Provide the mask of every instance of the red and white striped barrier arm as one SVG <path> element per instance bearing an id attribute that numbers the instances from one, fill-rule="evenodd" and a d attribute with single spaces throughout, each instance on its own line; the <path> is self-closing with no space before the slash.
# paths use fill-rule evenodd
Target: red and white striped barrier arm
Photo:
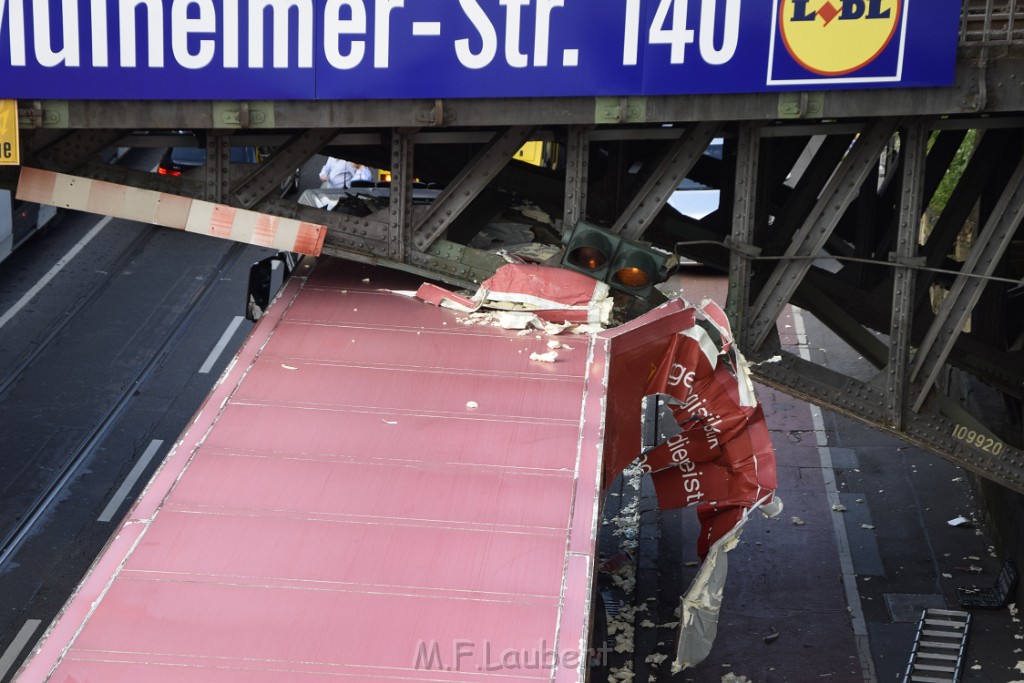
<path id="1" fill-rule="evenodd" d="M 151 190 L 146 190 L 82 177 L 23 167 L 16 195 L 21 200 L 137 221 L 305 255 L 320 256 L 327 231 L 327 226 L 252 211 Z"/>

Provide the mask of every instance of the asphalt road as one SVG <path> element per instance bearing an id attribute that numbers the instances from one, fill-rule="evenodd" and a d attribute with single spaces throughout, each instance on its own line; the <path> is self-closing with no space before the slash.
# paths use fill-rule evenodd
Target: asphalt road
<path id="1" fill-rule="evenodd" d="M 637 628 L 633 680 L 708 683 L 745 680 L 754 683 L 893 683 L 902 682 L 923 608 L 958 610 L 957 587 L 992 587 L 1006 558 L 986 522 L 986 514 L 970 475 L 947 461 L 883 433 L 765 387 L 757 387 L 776 451 L 780 495 L 786 507 L 775 520 L 755 514 L 729 558 L 729 570 L 715 645 L 704 663 L 673 676 L 668 669 L 674 654 L 674 632 L 661 628 Z M 672 614 L 696 573 L 696 518 L 692 509 L 658 512 L 652 489 L 645 484 L 641 495 L 636 604 L 650 602 L 646 618 L 652 624 L 670 623 L 678 618 Z M 960 683 L 1007 683 L 1024 681 L 1024 629 L 1015 611 L 1005 607 L 997 610 L 973 610 Z M 854 377 L 867 380 L 877 371 L 806 312 L 790 310 L 780 324 L 784 345 L 794 353 Z M 724 301 L 725 278 L 696 270 L 681 282 L 682 295 L 695 302 L 706 296 Z M 660 666 L 647 660 L 649 656 L 670 655 Z"/>
<path id="2" fill-rule="evenodd" d="M 68 214 L 0 266 L 0 540 L 0 681 L 8 681 L 63 604 L 248 333 L 252 324 L 242 318 L 249 265 L 270 253 L 264 249 L 87 214 Z M 123 160 L 139 168 L 153 168 L 160 151 L 139 149 Z"/>

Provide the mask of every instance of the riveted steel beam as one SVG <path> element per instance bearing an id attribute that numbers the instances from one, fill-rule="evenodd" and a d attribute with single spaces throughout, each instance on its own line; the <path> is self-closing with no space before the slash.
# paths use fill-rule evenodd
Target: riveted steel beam
<path id="1" fill-rule="evenodd" d="M 628 240 L 639 239 L 668 201 L 680 183 L 692 169 L 721 128 L 721 124 L 717 122 L 701 122 L 686 128 L 677 140 L 669 146 L 659 163 L 610 229 Z"/>
<path id="2" fill-rule="evenodd" d="M 388 259 L 400 263 L 406 261 L 410 250 L 413 219 L 413 206 L 412 202 L 414 175 L 414 131 L 396 129 L 392 131 L 391 154 L 391 164 L 392 178 L 388 214 Z"/>
<path id="3" fill-rule="evenodd" d="M 853 199 L 857 196 L 860 187 L 878 161 L 881 152 L 896 129 L 898 121 L 894 119 L 877 119 L 868 124 L 838 168 L 811 212 L 795 235 L 793 242 L 785 253 L 786 258 L 772 272 L 751 309 L 749 340 L 753 348 L 759 347 L 768 336 L 781 312 L 811 265 L 812 258 L 817 256 Z"/>
<path id="4" fill-rule="evenodd" d="M 848 150 L 854 138 L 850 133 L 829 134 L 818 146 L 781 210 L 776 216 L 772 231 L 768 236 L 764 249 L 765 253 L 773 255 L 780 254 L 791 244 L 793 236 L 803 220 L 812 210 L 825 185 Z"/>
<path id="5" fill-rule="evenodd" d="M 196 199 L 204 199 L 205 195 L 203 182 L 196 177 L 175 177 L 144 171 L 132 169 L 124 166 L 108 164 L 95 159 L 93 161 L 80 168 L 76 175 L 135 188 L 150 190 Z"/>
<path id="6" fill-rule="evenodd" d="M 903 160 L 895 259 L 897 265 L 893 280 L 892 307 L 888 361 L 886 368 L 886 406 L 889 421 L 898 429 L 902 429 L 909 384 L 907 378 L 911 338 L 912 316 L 916 270 L 910 267 L 917 254 L 919 225 L 923 209 L 924 174 L 926 164 L 928 127 L 922 122 L 916 121 L 905 128 L 901 143 Z"/>
<path id="7" fill-rule="evenodd" d="M 362 217 L 332 212 L 321 212 L 329 215 L 316 222 L 329 226 L 328 241 L 332 244 L 345 244 L 360 245 L 367 239 L 367 243 L 379 245 L 369 252 L 382 257 L 388 256 L 389 234 L 389 225 L 385 220 L 387 212 L 383 211 Z M 303 216 L 308 215 L 312 219 L 312 212 L 304 212 Z"/>
<path id="8" fill-rule="evenodd" d="M 378 239 L 371 235 L 362 235 L 359 231 L 350 229 L 341 230 L 336 229 L 328 231 L 321 253 L 343 258 L 366 261 L 367 257 L 372 257 L 374 263 L 390 263 L 386 255 L 388 244 L 385 240 Z"/>
<path id="9" fill-rule="evenodd" d="M 344 236 L 344 243 L 333 242 L 329 234 L 323 249 L 324 254 L 338 256 L 353 261 L 385 266 L 449 284 L 456 287 L 474 289 L 485 279 L 489 277 L 505 262 L 500 256 L 439 239 L 427 252 L 410 251 L 408 262 L 400 263 L 389 260 L 386 256 L 388 243 L 364 238 L 358 241 Z"/>
<path id="10" fill-rule="evenodd" d="M 792 303 L 810 312 L 874 367 L 881 368 L 886 365 L 887 351 L 886 345 L 864 325 L 863 321 L 850 312 L 848 302 L 844 297 L 836 295 L 829 287 L 836 277 L 821 268 L 811 268 L 791 298 Z"/>
<path id="11" fill-rule="evenodd" d="M 206 162 L 203 167 L 204 171 L 204 200 L 220 203 L 225 203 L 227 198 L 230 194 L 230 159 L 231 141 L 230 136 L 216 133 L 206 136 Z"/>
<path id="12" fill-rule="evenodd" d="M 577 126 L 571 126 L 568 131 L 565 167 L 566 171 L 565 182 L 565 192 L 563 222 L 563 232 L 570 232 L 575 226 L 586 214 L 587 192 L 589 169 L 589 127 Z"/>
<path id="13" fill-rule="evenodd" d="M 670 123 L 701 120 L 734 121 L 756 119 L 779 122 L 779 93 L 764 93 L 699 96 L 695 95 L 644 97 L 642 112 L 636 106 L 641 98 L 629 98 L 624 112 L 617 97 L 606 115 L 598 111 L 600 97 L 558 97 L 556 107 L 549 98 L 505 98 L 445 99 L 443 125 L 466 127 L 518 125 L 527 120 L 534 125 L 563 125 L 595 123 L 598 119 L 609 122 Z M 953 115 L 977 116 L 978 75 L 975 57 L 960 55 L 951 87 L 829 91 L 816 120 L 826 120 L 881 116 Z M 261 120 L 260 103 L 249 103 L 249 127 L 268 125 L 294 129 L 341 126 L 366 129 L 368 121 L 385 128 L 437 124 L 436 100 L 358 100 L 276 101 Z M 143 101 L 67 100 L 67 115 L 58 119 L 64 128 L 115 127 L 126 129 L 208 129 L 232 126 L 242 128 L 243 114 L 236 103 L 231 111 L 216 111 L 209 101 Z M 1020 82 L 1020 57 L 1012 49 L 1004 58 L 991 57 L 986 69 L 989 84 Z M 1024 110 L 1024 92 L 1006 87 L 999 89 L 998 97 L 988 97 L 983 114 L 1018 113 Z M 45 101 L 38 104 L 47 113 L 61 103 Z M 25 99 L 23 107 L 30 108 L 34 102 Z"/>
<path id="14" fill-rule="evenodd" d="M 295 201 L 275 197 L 260 202 L 255 208 L 265 214 L 290 218 L 313 224 L 323 225 L 328 228 L 323 251 L 331 255 L 346 257 L 348 250 L 360 254 L 371 255 L 384 259 L 388 253 L 388 216 L 387 209 L 381 209 L 365 216 L 357 216 L 301 204 Z"/>
<path id="15" fill-rule="evenodd" d="M 316 154 L 333 138 L 337 135 L 337 129 L 311 129 L 292 137 L 282 145 L 274 149 L 269 159 L 255 166 L 255 170 L 232 188 L 232 193 L 238 205 L 251 209 L 259 200 L 276 193 L 279 189 L 282 181 Z"/>
<path id="16" fill-rule="evenodd" d="M 752 258 L 755 254 L 753 247 L 757 216 L 756 199 L 759 195 L 757 186 L 759 174 L 760 148 L 759 126 L 752 123 L 740 124 L 738 133 L 734 199 L 732 209 L 732 231 L 729 239 L 731 247 L 729 257 L 729 284 L 726 307 L 736 339 L 740 340 L 741 349 L 746 346 L 747 312 L 753 268 Z"/>
<path id="17" fill-rule="evenodd" d="M 811 268 L 791 300 L 793 304 L 810 311 L 874 366 L 880 369 L 886 367 L 888 355 L 887 345 L 871 330 L 887 330 L 891 319 L 891 295 L 889 289 L 881 296 L 856 288 L 839 273 L 831 273 L 822 268 Z M 1019 395 L 1022 386 L 1019 354 L 988 342 L 974 335 L 960 335 L 949 359 L 951 364 L 996 389 L 1011 395 Z M 928 316 L 918 316 L 911 331 L 913 335 L 912 344 L 920 343 L 933 316 L 929 307 Z M 880 380 L 879 386 L 884 386 L 884 380 Z"/>
<path id="18" fill-rule="evenodd" d="M 966 134 L 965 130 L 944 131 L 931 142 L 927 153 L 923 184 L 923 196 L 926 202 L 933 196 L 944 178 L 957 151 Z M 879 224 L 884 226 L 872 249 L 867 252 L 873 257 L 884 256 L 894 249 L 898 231 L 899 215 L 898 208 L 898 198 L 895 192 L 896 183 L 891 183 L 882 194 L 882 206 L 884 210 L 877 218 Z M 888 287 L 891 279 L 888 272 L 883 279 L 874 278 L 880 287 Z M 894 169 L 891 173 L 887 171 L 887 178 L 896 178 L 901 176 Z M 935 130 L 937 123 L 933 121 L 931 130 Z"/>
<path id="19" fill-rule="evenodd" d="M 414 226 L 412 240 L 415 250 L 425 251 L 438 239 L 459 215 L 512 159 L 516 151 L 527 141 L 534 130 L 533 126 L 513 126 L 498 132 L 486 146 L 459 173 L 433 202 L 424 217 Z"/>
<path id="20" fill-rule="evenodd" d="M 496 269 L 505 263 L 504 259 L 498 255 L 441 239 L 434 242 L 426 252 L 410 250 L 408 263 L 447 282 L 474 290 L 482 281 L 493 275 Z"/>
<path id="21" fill-rule="evenodd" d="M 911 374 L 912 380 L 920 379 L 922 386 L 913 407 L 916 412 L 920 409 L 971 313 L 980 298 L 986 284 L 986 278 L 994 273 L 1024 216 L 1024 158 L 1018 164 L 984 228 L 975 240 L 968 258 L 936 315 L 935 319 L 919 348 Z"/>
<path id="22" fill-rule="evenodd" d="M 76 130 L 65 135 L 36 154 L 37 163 L 50 170 L 71 174 L 77 174 L 79 169 L 95 159 L 101 151 L 113 145 L 122 135 L 122 131 L 104 129 Z"/>
<path id="23" fill-rule="evenodd" d="M 1024 452 L 1002 441 L 950 399 L 933 394 L 922 411 L 906 414 L 902 429 L 889 424 L 885 390 L 802 359 L 786 351 L 773 351 L 771 361 L 758 357 L 748 358 L 752 374 L 758 381 L 791 395 L 819 405 L 867 425 L 892 434 L 907 442 L 940 456 L 961 467 L 997 482 L 1020 493 L 1024 493 Z"/>

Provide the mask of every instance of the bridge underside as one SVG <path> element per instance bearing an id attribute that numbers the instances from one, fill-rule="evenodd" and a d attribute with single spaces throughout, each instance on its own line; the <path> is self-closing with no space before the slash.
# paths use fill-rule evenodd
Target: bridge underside
<path id="1" fill-rule="evenodd" d="M 481 227 L 517 202 L 529 201 L 554 219 L 536 232 L 553 245 L 582 218 L 729 274 L 727 305 L 744 352 L 760 381 L 891 433 L 1018 492 L 1024 492 L 1022 401 L 1024 397 L 1024 230 L 1024 64 L 1006 48 L 996 57 L 964 49 L 955 86 L 948 89 L 629 99 L 301 102 L 20 102 L 23 166 L 145 190 L 158 205 L 172 195 L 324 227 L 323 253 L 384 264 L 471 288 L 504 262 L 500 255 L 468 246 Z M 280 180 L 318 154 L 329 154 L 393 171 L 390 197 L 348 213 L 315 208 L 277 195 Z M 850 377 L 781 351 L 776 322 L 788 303 L 811 312 L 876 368 L 872 376 Z M 102 151 L 113 146 L 169 146 L 181 137 L 155 132 L 194 130 L 210 161 L 196 174 L 174 178 L 103 163 Z M 684 177 L 721 190 L 718 210 L 696 221 L 666 206 Z M 229 147 L 244 144 L 272 146 L 272 157 L 254 171 L 229 164 Z M 512 160 L 517 150 L 528 140 L 544 140 L 555 153 L 543 168 Z M 58 205 L 119 215 L 117 205 L 90 200 L 87 192 L 54 196 Z M 413 178 L 433 181 L 444 189 L 429 204 L 415 200 Z M 956 377 L 988 406 L 980 411 L 954 398 Z M 715 138 L 724 138 L 722 159 L 703 154 Z M 0 183 L 15 187 L 17 171 L 4 171 Z"/>

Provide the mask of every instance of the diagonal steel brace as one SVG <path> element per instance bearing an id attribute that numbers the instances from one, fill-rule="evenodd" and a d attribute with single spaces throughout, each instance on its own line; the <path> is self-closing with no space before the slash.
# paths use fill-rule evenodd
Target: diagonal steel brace
<path id="1" fill-rule="evenodd" d="M 515 153 L 528 139 L 535 129 L 531 126 L 512 126 L 495 135 L 491 140 L 431 204 L 430 209 L 415 226 L 413 232 L 413 248 L 424 253 L 439 238 L 462 212 L 488 185 L 513 158 Z"/>
<path id="2" fill-rule="evenodd" d="M 880 154 L 897 128 L 900 120 L 892 118 L 877 119 L 866 127 L 840 165 L 811 212 L 797 232 L 783 259 L 773 271 L 755 301 L 748 317 L 751 349 L 758 349 L 768 336 L 777 319 L 810 268 L 813 257 L 818 255 L 852 201 L 856 198 L 865 179 L 878 163 Z"/>

